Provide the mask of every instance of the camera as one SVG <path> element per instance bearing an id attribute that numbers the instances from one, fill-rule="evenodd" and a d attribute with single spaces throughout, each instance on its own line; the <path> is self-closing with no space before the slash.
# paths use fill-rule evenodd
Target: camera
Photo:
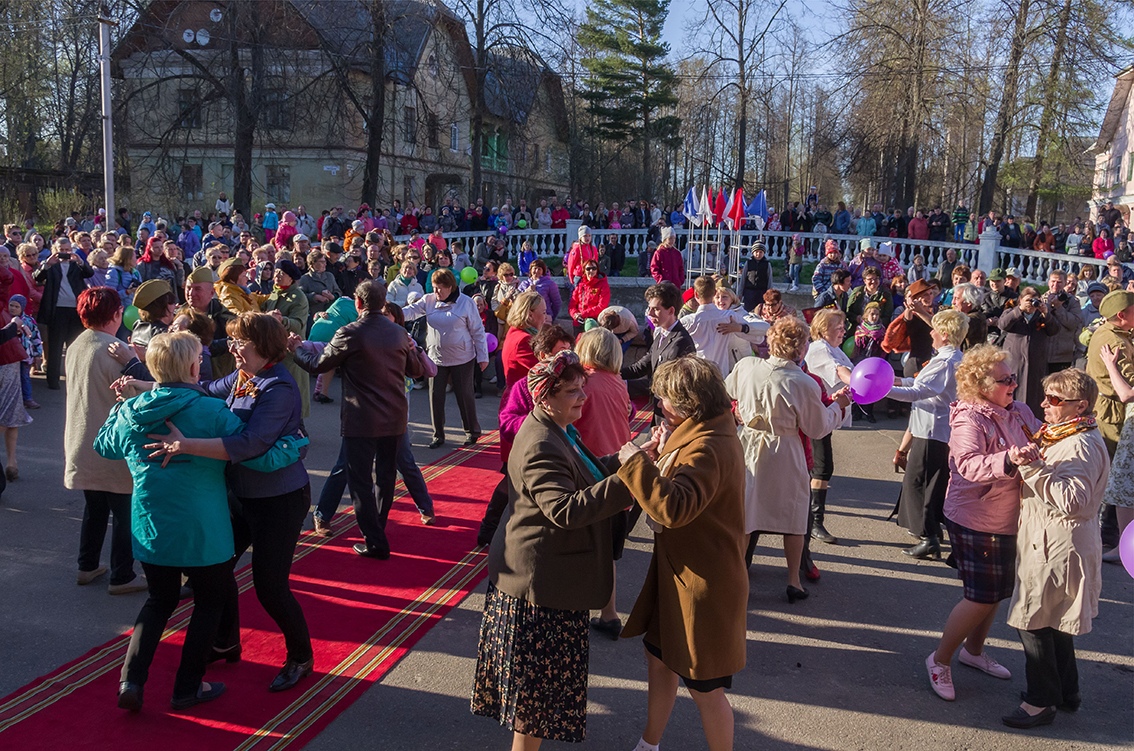
<path id="1" fill-rule="evenodd" d="M 1062 303 L 1066 304 L 1070 299 L 1070 295 L 1066 292 L 1062 292 L 1057 295 L 1057 299 Z"/>
<path id="2" fill-rule="evenodd" d="M 71 259 L 73 253 L 69 252 L 62 252 L 58 254 L 59 259 L 63 261 L 67 261 Z"/>

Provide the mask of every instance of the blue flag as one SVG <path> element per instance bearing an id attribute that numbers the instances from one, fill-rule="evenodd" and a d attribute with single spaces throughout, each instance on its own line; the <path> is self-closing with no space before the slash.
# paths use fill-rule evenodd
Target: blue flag
<path id="1" fill-rule="evenodd" d="M 752 200 L 747 206 L 745 212 L 747 216 L 752 217 L 758 216 L 765 221 L 768 216 L 765 191 L 761 190 Z"/>
<path id="2" fill-rule="evenodd" d="M 700 224 L 697 221 L 698 207 L 696 198 L 693 187 L 690 187 L 685 198 L 682 213 L 690 223 L 695 223 Z"/>

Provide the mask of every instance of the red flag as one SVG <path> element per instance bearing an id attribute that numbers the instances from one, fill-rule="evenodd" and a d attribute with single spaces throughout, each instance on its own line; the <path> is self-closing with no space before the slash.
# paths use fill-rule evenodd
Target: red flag
<path id="1" fill-rule="evenodd" d="M 717 219 L 718 223 L 724 220 L 725 213 L 727 204 L 727 200 L 723 188 L 721 188 L 714 204 L 714 213 Z"/>
<path id="2" fill-rule="evenodd" d="M 738 229 L 742 226 L 745 215 L 745 200 L 742 188 L 737 188 L 729 202 L 729 208 L 726 213 L 728 222 L 733 230 Z"/>

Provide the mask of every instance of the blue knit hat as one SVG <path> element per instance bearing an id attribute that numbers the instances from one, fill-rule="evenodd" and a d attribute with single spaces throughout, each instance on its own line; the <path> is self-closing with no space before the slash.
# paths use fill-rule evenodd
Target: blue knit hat
<path id="1" fill-rule="evenodd" d="M 21 307 L 21 311 L 26 311 L 27 305 L 27 300 L 25 296 L 19 294 L 15 294 L 10 296 L 10 302 L 17 302 Z"/>

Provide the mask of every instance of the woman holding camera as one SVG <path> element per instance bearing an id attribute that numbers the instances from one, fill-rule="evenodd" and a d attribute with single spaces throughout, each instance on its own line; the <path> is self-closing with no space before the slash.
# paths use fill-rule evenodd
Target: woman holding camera
<path id="1" fill-rule="evenodd" d="M 1033 414 L 1042 414 L 1042 380 L 1046 374 L 1047 352 L 1047 338 L 1057 333 L 1057 328 L 1048 320 L 1049 309 L 1035 288 L 1029 286 L 1021 290 L 1018 305 L 1005 310 L 999 320 L 998 327 L 1004 335 L 1003 347 L 1009 354 L 1009 366 L 1016 375 L 1019 386 L 1016 400 L 1026 403 Z"/>

